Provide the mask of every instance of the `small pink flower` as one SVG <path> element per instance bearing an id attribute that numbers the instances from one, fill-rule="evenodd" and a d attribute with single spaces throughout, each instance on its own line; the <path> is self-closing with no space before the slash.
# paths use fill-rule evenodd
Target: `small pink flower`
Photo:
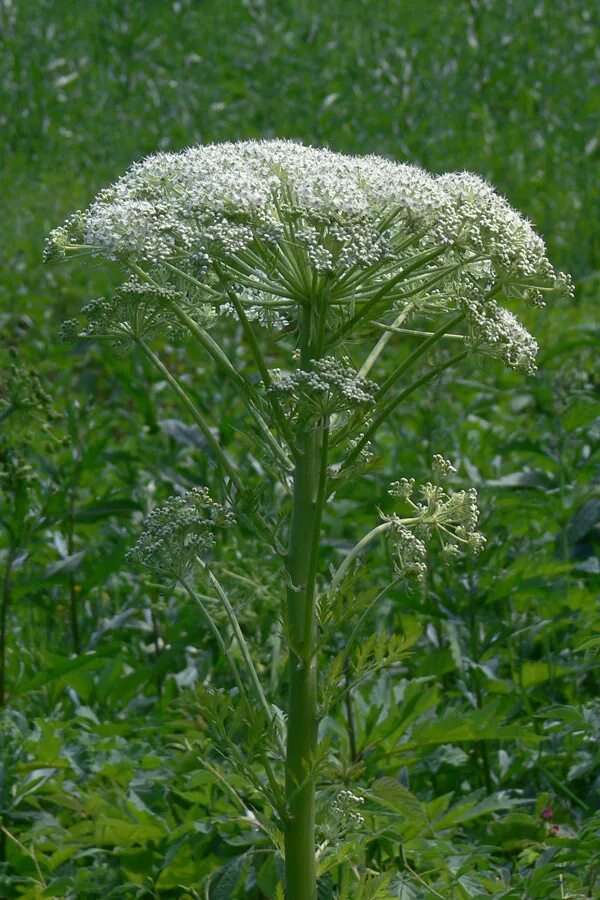
<path id="1" fill-rule="evenodd" d="M 550 807 L 546 807 L 541 811 L 540 815 L 543 820 L 548 820 L 552 818 L 554 813 L 553 809 Z"/>

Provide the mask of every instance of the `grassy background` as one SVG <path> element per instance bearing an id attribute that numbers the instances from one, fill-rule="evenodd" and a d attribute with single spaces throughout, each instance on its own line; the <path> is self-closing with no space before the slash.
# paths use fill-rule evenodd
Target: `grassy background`
<path id="1" fill-rule="evenodd" d="M 128 574 L 121 558 L 137 532 L 131 518 L 168 493 L 211 478 L 205 458 L 185 431 L 163 424 L 179 415 L 140 360 L 123 362 L 100 349 L 66 351 L 57 338 L 60 323 L 108 286 L 111 274 L 89 267 L 42 268 L 41 253 L 46 232 L 145 154 L 205 142 L 279 135 L 350 153 L 377 153 L 439 171 L 467 168 L 491 180 L 545 235 L 553 263 L 573 273 L 578 303 L 535 315 L 535 331 L 542 347 L 540 377 L 528 380 L 494 367 L 442 380 L 400 419 L 381 447 L 396 476 L 421 473 L 429 455 L 442 447 L 461 460 L 461 473 L 481 489 L 489 546 L 477 572 L 465 569 L 397 606 L 382 603 L 375 627 L 424 631 L 418 650 L 401 678 L 382 675 L 357 693 L 355 713 L 365 758 L 344 776 L 349 784 L 370 785 L 380 776 L 400 777 L 420 801 L 396 797 L 398 821 L 390 839 L 368 845 L 366 863 L 405 879 L 398 845 L 443 897 L 563 897 L 556 861 L 576 897 L 593 897 L 600 724 L 596 656 L 573 650 L 597 636 L 600 408 L 597 357 L 598 334 L 600 105 L 599 10 L 584 0 L 422 0 L 276 0 L 93 1 L 8 0 L 0 5 L 2 259 L 0 318 L 1 338 L 37 366 L 66 419 L 72 448 L 52 457 L 34 446 L 32 461 L 51 483 L 56 507 L 15 576 L 9 655 L 10 704 L 3 717 L 0 803 L 8 830 L 36 855 L 36 862 L 5 835 L 2 897 L 186 896 L 210 873 L 221 868 L 222 896 L 271 897 L 277 868 L 269 861 L 243 887 L 239 856 L 253 843 L 246 828 L 225 824 L 233 811 L 210 778 L 199 776 L 196 758 L 171 749 L 181 732 L 204 753 L 205 736 L 178 704 L 187 683 L 208 678 L 227 685 L 227 673 L 198 628 L 194 610 L 149 592 Z M 232 413 L 219 424 L 221 441 L 241 456 L 236 400 L 193 352 L 169 349 L 173 366 L 202 375 L 204 407 L 219 398 Z M 259 570 L 266 592 L 240 606 L 266 678 L 277 668 L 269 571 Z M 341 504 L 349 522 L 367 530 L 386 479 L 376 470 Z M 511 791 L 531 804 L 525 814 L 489 800 L 484 826 L 472 811 L 489 791 Z M 78 597 L 82 645 L 90 657 L 70 658 L 69 602 Z M 564 844 L 552 844 L 538 817 L 543 804 L 553 804 Z M 414 827 L 419 809 L 441 824 L 427 849 Z M 68 529 L 85 558 L 56 570 Z M 394 895 L 412 900 L 431 895 L 408 877 Z M 455 806 L 447 826 L 438 798 L 453 793 Z M 472 877 L 487 867 L 496 873 L 484 890 Z M 384 560 L 373 564 L 373 585 L 388 574 Z M 227 549 L 232 561 L 244 560 L 248 544 Z"/>

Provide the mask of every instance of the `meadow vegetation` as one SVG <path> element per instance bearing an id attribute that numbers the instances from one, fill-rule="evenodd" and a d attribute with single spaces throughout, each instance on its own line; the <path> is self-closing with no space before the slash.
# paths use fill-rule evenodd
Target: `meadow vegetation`
<path id="1" fill-rule="evenodd" d="M 259 430 L 238 383 L 225 377 L 201 345 L 164 333 L 150 343 L 190 398 L 183 406 L 148 353 L 123 354 L 101 342 L 63 342 L 60 325 L 122 282 L 117 265 L 87 258 L 56 267 L 41 264 L 46 234 L 146 154 L 220 141 L 290 138 L 348 154 L 375 154 L 440 172 L 468 170 L 491 182 L 544 235 L 552 264 L 572 275 L 576 296 L 517 312 L 540 344 L 537 375 L 513 371 L 492 358 L 445 370 L 395 410 L 359 476 L 342 485 L 323 521 L 323 553 L 333 574 L 361 537 L 397 508 L 388 486 L 403 475 L 427 483 L 436 453 L 453 462 L 457 472 L 445 471 L 453 490 L 476 488 L 485 547 L 447 566 L 435 550 L 421 580 L 401 581 L 391 546 L 373 541 L 366 565 L 320 610 L 324 672 L 317 814 L 319 898 L 594 898 L 600 890 L 599 676 L 600 622 L 600 377 L 598 369 L 599 176 L 598 12 L 582 0 L 371 2 L 352 0 L 153 2 L 14 0 L 0 6 L 3 230 L 0 320 L 0 704 L 0 897 L 283 898 L 282 833 L 264 784 L 264 721 L 249 729 L 232 692 L 231 657 L 245 673 L 245 645 L 273 709 L 287 709 L 287 653 L 279 567 L 250 513 L 228 528 L 218 488 L 227 467 L 244 473 L 241 488 L 257 510 L 280 510 L 283 497 L 253 439 Z M 201 595 L 143 572 L 142 523 L 153 510 L 207 485 L 218 537 L 205 543 L 212 572 L 231 600 L 234 618 L 214 590 Z M 237 319 L 231 315 L 218 327 L 222 348 L 242 372 L 256 363 Z M 414 338 L 393 333 L 377 379 L 381 383 L 415 348 Z M 276 361 L 282 340 L 270 334 L 264 353 Z M 227 741 L 244 752 L 223 754 Z M 206 625 L 203 603 L 218 629 Z"/>

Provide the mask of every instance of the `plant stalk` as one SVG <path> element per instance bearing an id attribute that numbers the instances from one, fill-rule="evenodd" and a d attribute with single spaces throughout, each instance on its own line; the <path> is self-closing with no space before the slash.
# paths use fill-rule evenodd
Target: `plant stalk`
<path id="1" fill-rule="evenodd" d="M 294 502 L 287 569 L 290 582 L 288 589 L 287 606 L 290 650 L 289 655 L 289 697 L 286 763 L 286 796 L 288 804 L 288 818 L 285 831 L 285 843 L 287 900 L 316 900 L 315 827 L 315 780 L 310 771 L 317 746 L 317 669 L 314 651 L 316 632 L 312 606 L 315 596 L 310 596 L 308 586 L 311 579 L 309 549 L 313 543 L 317 514 L 316 506 L 319 464 L 318 434 L 305 434 L 297 461 L 294 476 Z M 307 620 L 311 621 L 310 632 L 306 633 Z"/>
<path id="2" fill-rule="evenodd" d="M 135 338 L 136 343 L 145 355 L 160 372 L 191 415 L 195 423 L 197 424 L 211 449 L 217 461 L 222 465 L 223 469 L 235 486 L 239 489 L 243 487 L 241 479 L 216 438 L 207 422 L 178 381 L 162 362 L 159 358 L 141 338 Z"/>
<path id="3" fill-rule="evenodd" d="M 316 900 L 317 892 L 315 832 L 315 778 L 314 769 L 318 732 L 315 591 L 322 509 L 325 501 L 324 479 L 326 475 L 327 431 L 323 422 L 312 420 L 298 425 L 296 440 L 297 451 L 294 471 L 293 504 L 288 554 L 286 567 L 289 584 L 287 594 L 287 619 L 289 646 L 289 693 L 286 765 L 286 782 L 287 820 L 285 825 L 286 900 Z M 304 308 L 302 365 L 309 363 L 312 354 L 310 344 L 311 325 L 309 309 Z"/>
<path id="4" fill-rule="evenodd" d="M 465 350 L 450 358 L 443 363 L 428 370 L 419 378 L 400 393 L 389 400 L 380 410 L 374 418 L 371 424 L 362 437 L 351 450 L 340 468 L 340 472 L 349 468 L 360 455 L 361 451 L 366 447 L 381 426 L 397 406 L 421 386 L 436 377 L 444 370 L 461 361 L 468 356 L 469 351 Z"/>

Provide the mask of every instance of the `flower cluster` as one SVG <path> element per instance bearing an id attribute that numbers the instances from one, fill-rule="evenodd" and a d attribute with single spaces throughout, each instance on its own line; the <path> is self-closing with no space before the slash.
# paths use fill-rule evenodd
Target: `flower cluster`
<path id="1" fill-rule="evenodd" d="M 235 520 L 230 510 L 212 500 L 207 488 L 195 488 L 181 496 L 170 498 L 164 505 L 153 510 L 144 522 L 143 530 L 134 547 L 127 555 L 128 560 L 151 570 L 170 581 L 176 581 L 186 577 L 194 567 L 198 558 L 210 551 L 214 545 L 214 528 L 230 526 Z"/>
<path id="2" fill-rule="evenodd" d="M 364 797 L 355 794 L 348 790 L 342 790 L 335 796 L 328 809 L 323 828 L 324 832 L 330 837 L 338 837 L 350 831 L 359 831 L 364 824 L 364 817 L 360 811 L 364 803 Z"/>
<path id="3" fill-rule="evenodd" d="M 475 488 L 453 492 L 446 491 L 437 481 L 456 472 L 454 465 L 437 453 L 433 459 L 433 469 L 436 476 L 436 483 L 428 482 L 420 487 L 415 502 L 415 480 L 403 478 L 391 485 L 388 494 L 403 501 L 410 509 L 410 517 L 401 517 L 394 513 L 383 518 L 390 525 L 395 546 L 398 573 L 408 578 L 423 578 L 427 570 L 427 545 L 433 536 L 438 537 L 444 556 L 448 559 L 458 556 L 464 551 L 479 552 L 486 540 L 476 529 L 479 515 L 477 495 Z"/>
<path id="4" fill-rule="evenodd" d="M 286 401 L 291 410 L 301 408 L 305 411 L 309 410 L 319 416 L 326 416 L 374 406 L 377 383 L 361 378 L 352 367 L 331 357 L 324 357 L 313 362 L 310 371 L 299 370 L 289 373 L 283 373 L 279 370 L 272 370 L 272 383 L 269 389 L 269 393 L 275 394 Z"/>
<path id="5" fill-rule="evenodd" d="M 546 296 L 570 294 L 570 281 L 550 266 L 543 242 L 529 223 L 485 182 L 469 172 L 434 176 L 416 167 L 373 156 L 352 157 L 281 140 L 230 143 L 193 147 L 181 153 L 158 153 L 134 165 L 113 186 L 101 192 L 86 212 L 77 212 L 47 238 L 46 257 L 49 261 L 85 249 L 130 268 L 135 263 L 158 277 L 173 277 L 173 264 L 183 278 L 205 288 L 210 297 L 226 289 L 264 291 L 262 323 L 278 330 L 291 304 L 328 297 L 337 316 L 345 317 L 375 294 L 383 298 L 376 315 L 401 308 L 405 302 L 436 311 L 436 296 L 445 298 L 441 308 L 463 309 L 467 315 L 470 342 L 479 352 L 492 354 L 512 366 L 532 371 L 536 346 L 532 338 L 500 304 L 503 299 L 542 305 Z"/>
<path id="6" fill-rule="evenodd" d="M 64 260 L 69 252 L 85 243 L 86 216 L 81 210 L 77 211 L 67 218 L 63 225 L 53 230 L 46 240 L 43 257 L 45 262 L 50 263 Z"/>
<path id="7" fill-rule="evenodd" d="M 396 572 L 406 579 L 413 579 L 420 580 L 425 577 L 427 570 L 427 545 L 414 530 L 404 525 L 399 521 L 393 520 L 393 532 L 394 548 L 396 556 L 395 561 Z"/>
<path id="8" fill-rule="evenodd" d="M 174 302 L 185 304 L 185 297 L 172 287 L 150 284 L 131 278 L 117 289 L 109 299 L 101 298 L 91 301 L 81 310 L 88 323 L 82 328 L 78 320 L 70 319 L 63 323 L 61 333 L 64 340 L 68 342 L 79 339 L 107 340 L 120 352 L 127 352 L 136 340 L 150 338 L 157 332 L 165 333 L 172 341 L 180 338 L 185 332 L 173 309 Z M 203 324 L 209 324 L 214 318 L 211 306 L 194 306 L 194 320 Z"/>
<path id="9" fill-rule="evenodd" d="M 384 210 L 399 210 L 383 237 L 386 254 L 392 251 L 395 231 L 429 227 L 437 240 L 450 247 L 458 244 L 484 253 L 507 273 L 514 272 L 526 277 L 551 274 L 542 239 L 533 231 L 532 227 L 481 179 L 469 173 L 454 173 L 435 177 L 418 168 L 373 156 L 352 157 L 287 141 L 275 140 L 231 143 L 194 147 L 180 153 L 159 153 L 134 165 L 114 186 L 100 193 L 88 211 L 76 214 L 49 237 L 48 246 L 68 247 L 68 240 L 85 243 L 111 258 L 130 255 L 153 262 L 185 249 L 197 253 L 202 250 L 209 259 L 216 250 L 226 255 L 249 246 L 257 236 L 276 241 L 283 235 L 282 220 L 296 221 L 295 238 L 314 253 L 324 237 L 336 240 L 351 266 L 361 260 L 369 266 L 383 255 L 372 248 L 383 240 L 381 230 L 372 226 L 381 221 Z"/>
<path id="10" fill-rule="evenodd" d="M 242 286 L 236 286 L 235 291 L 244 309 L 244 313 L 247 319 L 273 332 L 280 332 L 290 327 L 290 318 L 285 315 L 285 311 L 274 308 L 268 303 L 268 299 L 264 292 L 249 289 Z M 238 315 L 233 303 L 227 301 L 218 306 L 218 315 L 237 319 Z"/>
<path id="11" fill-rule="evenodd" d="M 509 367 L 530 374 L 536 373 L 536 358 L 539 344 L 513 314 L 490 299 L 487 303 L 472 301 L 466 309 L 469 334 L 466 342 L 475 352 L 502 360 Z"/>

